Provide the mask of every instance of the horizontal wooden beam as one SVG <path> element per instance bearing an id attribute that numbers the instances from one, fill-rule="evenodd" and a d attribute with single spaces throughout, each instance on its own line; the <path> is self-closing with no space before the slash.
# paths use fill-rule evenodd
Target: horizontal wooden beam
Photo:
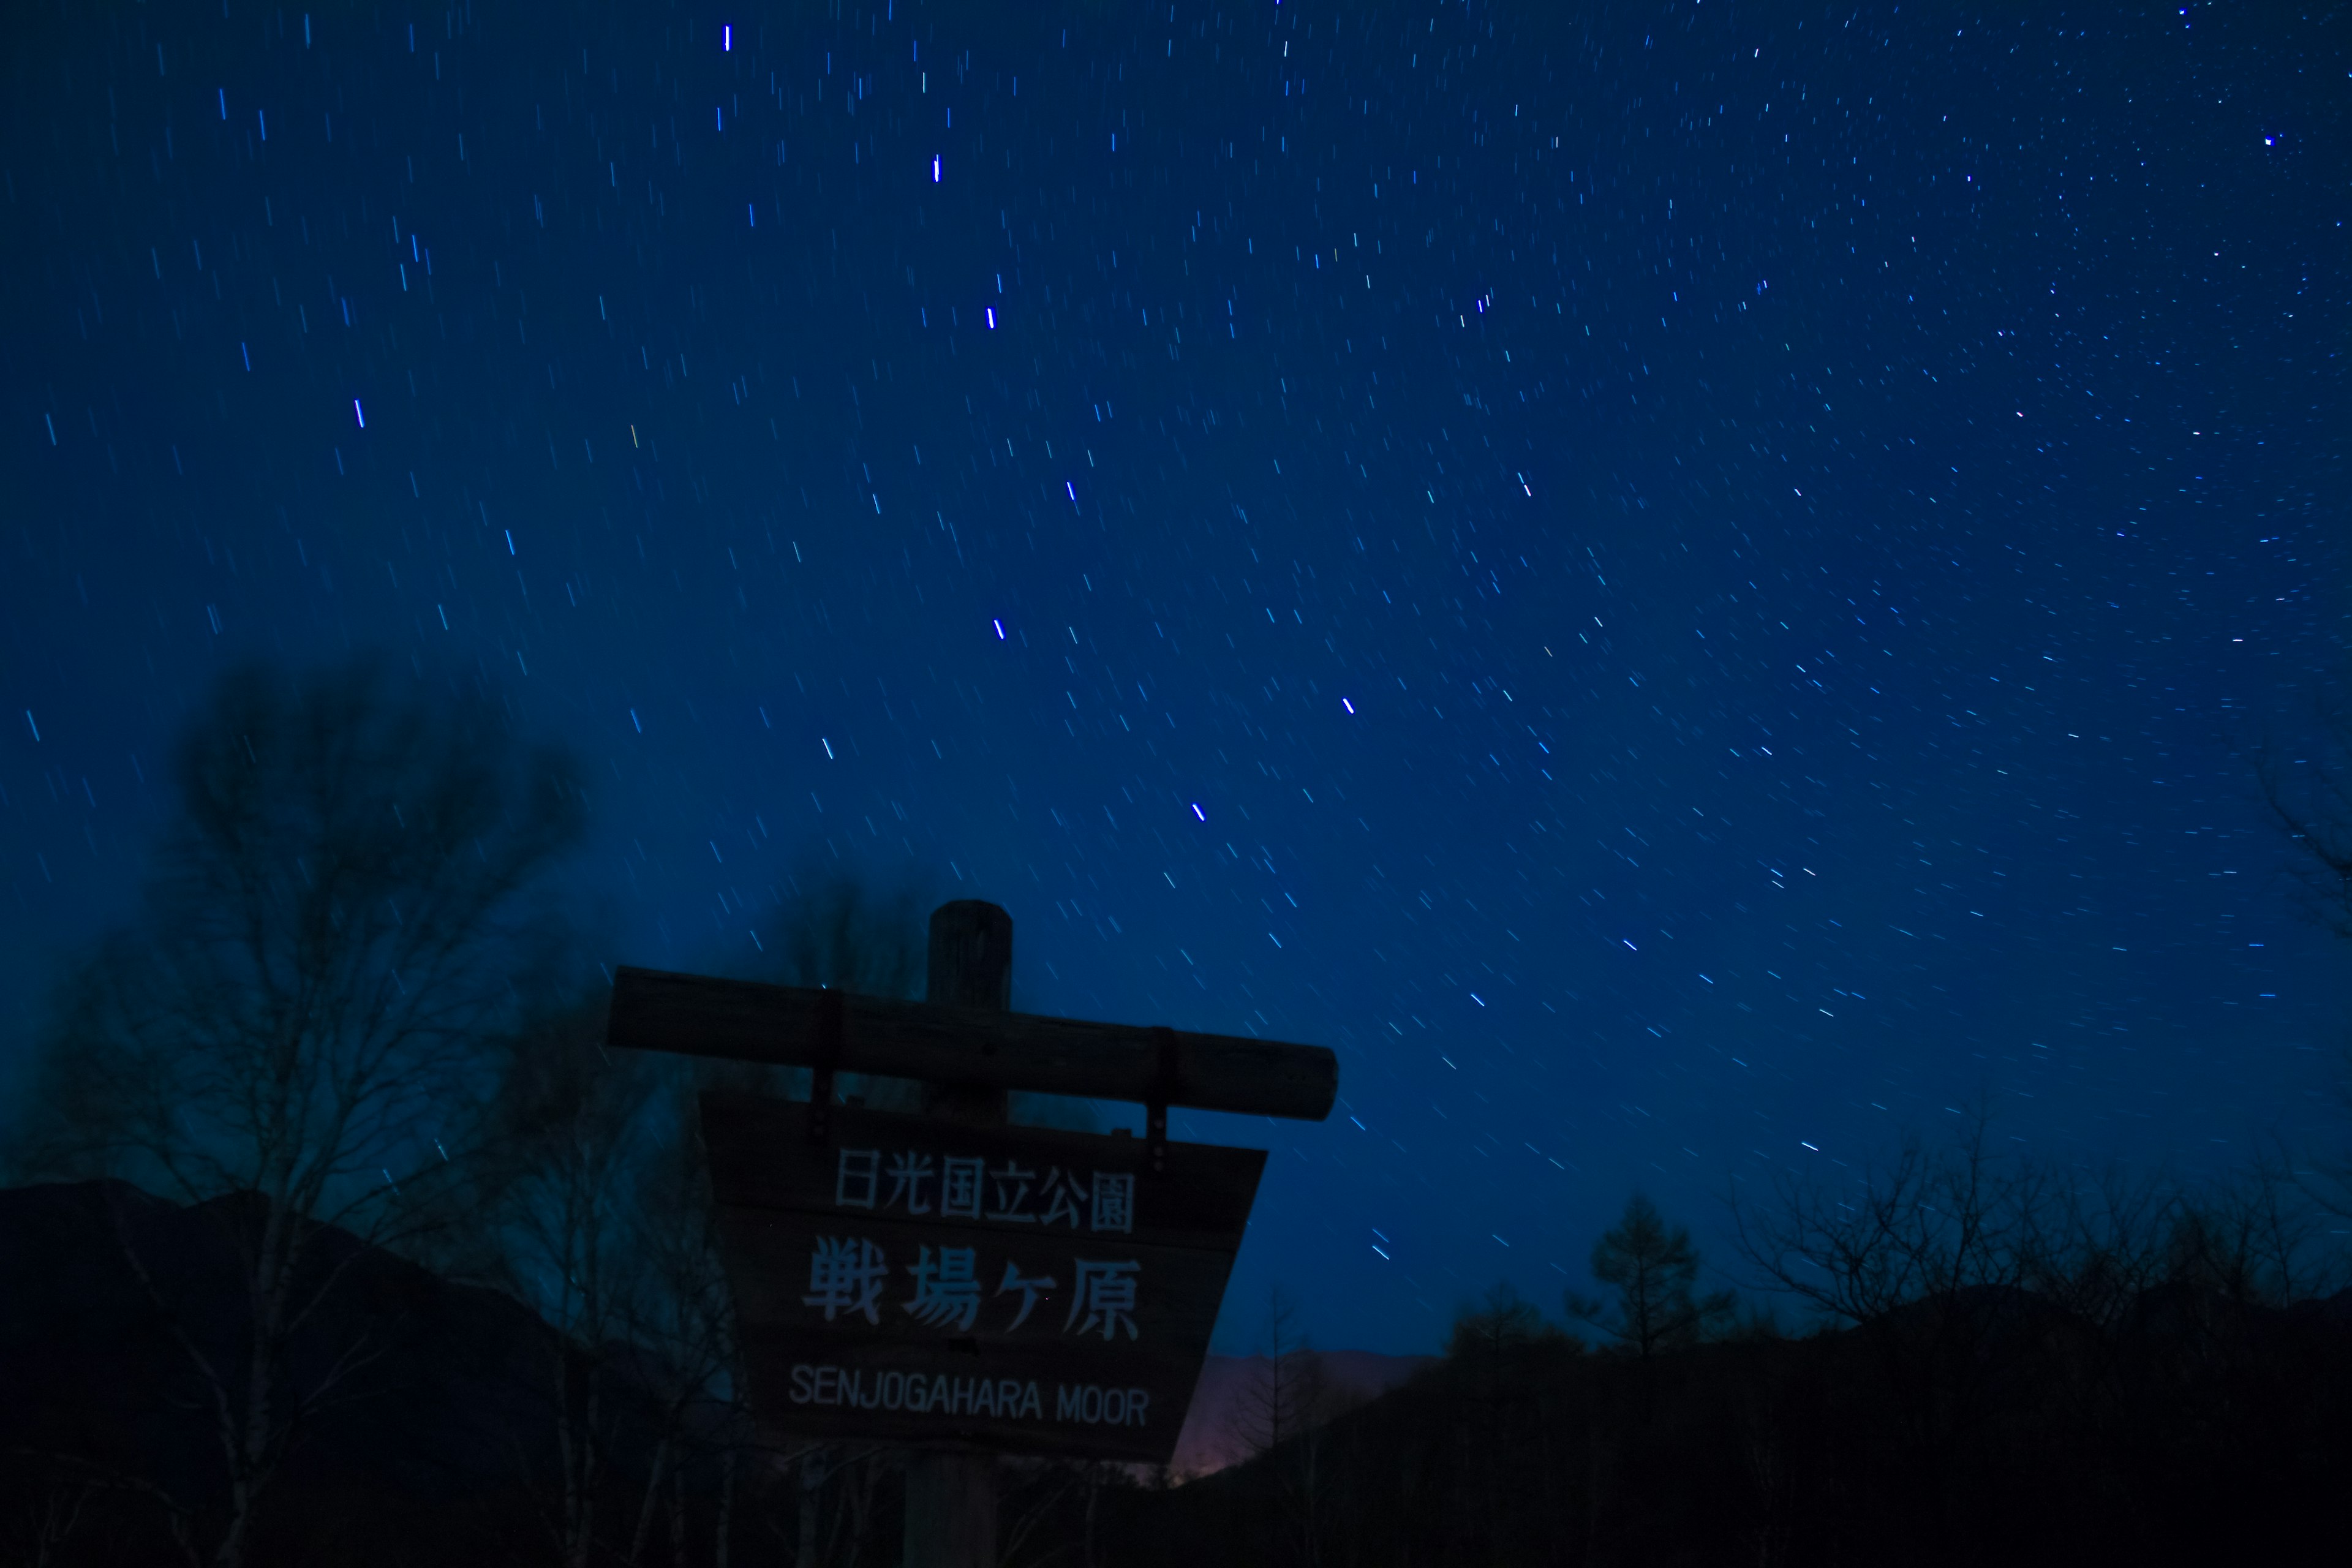
<path id="1" fill-rule="evenodd" d="M 1137 1026 L 845 994 L 841 1000 L 840 1048 L 831 1065 L 841 1070 L 927 1081 L 1310 1120 L 1328 1117 L 1336 1098 L 1339 1063 L 1329 1048 L 1244 1037 L 1167 1031 Z M 608 1045 L 798 1068 L 825 1066 L 818 1025 L 823 991 L 625 967 L 616 969 L 608 1022 Z"/>

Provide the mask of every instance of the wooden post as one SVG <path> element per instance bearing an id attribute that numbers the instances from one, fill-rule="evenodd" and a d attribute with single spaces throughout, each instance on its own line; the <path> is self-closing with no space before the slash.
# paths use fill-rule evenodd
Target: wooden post
<path id="1" fill-rule="evenodd" d="M 903 1563 L 906 1568 L 997 1568 L 997 1481 L 995 1455 L 980 1452 L 925 1450 L 910 1454 L 907 1469 Z"/>
<path id="2" fill-rule="evenodd" d="M 814 1104 L 711 1089 L 701 1096 L 701 1120 L 730 1286 L 740 1312 L 751 1386 L 783 1426 L 824 1440 L 906 1446 L 905 1568 L 997 1568 L 997 1453 L 1052 1453 L 1084 1458 L 1165 1464 L 1179 1435 L 1265 1163 L 1264 1152 L 1168 1142 L 1169 1107 L 1322 1121 L 1336 1102 L 1338 1058 L 1328 1047 L 1011 1012 L 1012 920 L 1000 907 L 958 900 L 932 913 L 925 1003 L 618 966 L 606 1022 L 608 1045 L 814 1069 Z M 875 1273 L 919 1247 L 978 1252 L 1044 1289 L 1066 1263 L 1098 1272 L 1087 1326 L 1073 1336 L 1031 1322 L 1031 1297 L 978 1323 L 968 1311 L 907 1323 L 878 1313 Z M 1011 1092 L 1136 1101 L 1148 1110 L 1147 1141 L 1008 1126 Z M 825 1081 L 845 1071 L 921 1084 L 925 1116 L 826 1105 Z M 1041 1198 L 1020 1184 L 983 1214 L 970 1179 L 992 1162 L 1045 1165 L 1060 1209 L 1020 1212 Z M 1074 1236 L 1120 1237 L 1114 1259 L 1078 1263 L 1045 1227 L 1059 1219 Z M 883 1194 L 885 1150 L 906 1161 L 898 1190 Z M 963 1173 L 954 1210 L 946 1202 L 946 1171 Z M 919 1184 L 941 1159 L 935 1203 Z M 1098 1396 L 1108 1426 L 1081 1414 Z"/>
<path id="3" fill-rule="evenodd" d="M 910 1454 L 906 1470 L 903 1568 L 997 1568 L 997 1461 L 993 1453 L 941 1449 Z M 927 1003 L 1009 1011 L 1013 923 L 1006 910 L 982 900 L 955 900 L 938 907 L 929 920 Z M 982 1084 L 927 1084 L 924 1102 L 929 1114 L 969 1125 L 1003 1126 L 1008 1119 L 1009 1093 Z"/>

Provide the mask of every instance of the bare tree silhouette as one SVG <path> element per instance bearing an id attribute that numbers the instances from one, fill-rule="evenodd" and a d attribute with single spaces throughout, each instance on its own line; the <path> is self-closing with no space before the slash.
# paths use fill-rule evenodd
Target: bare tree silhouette
<path id="1" fill-rule="evenodd" d="M 824 864 L 810 854 L 789 877 L 778 902 L 757 927 L 758 958 L 751 967 L 751 977 L 778 984 L 898 999 L 915 998 L 922 989 L 926 973 L 927 931 L 925 903 L 913 879 L 886 884 L 853 863 Z M 727 1063 L 696 1063 L 698 1080 L 703 1087 L 722 1087 L 800 1099 L 808 1097 L 811 1076 L 805 1068 L 777 1069 Z M 842 1099 L 876 1109 L 912 1111 L 921 1109 L 920 1087 L 909 1081 L 845 1072 L 836 1081 Z"/>
<path id="2" fill-rule="evenodd" d="M 762 925 L 756 976 L 789 985 L 834 988 L 888 998 L 913 998 L 921 992 L 926 976 L 929 907 L 922 879 L 908 875 L 893 881 L 856 864 L 822 864 L 812 855 L 789 879 L 787 892 Z M 1063 1096 L 1016 1090 L 1010 1097 L 1010 1120 L 1016 1124 L 1099 1131 L 1101 1121 L 1092 1102 Z M 923 1089 L 914 1081 L 845 1072 L 837 1079 L 837 1092 L 847 1101 L 877 1110 L 913 1112 L 923 1110 Z M 719 1063 L 705 1077 L 705 1082 L 805 1099 L 810 1080 L 805 1068 L 785 1072 Z"/>
<path id="3" fill-rule="evenodd" d="M 178 800 L 133 920 L 105 936 L 64 984 L 39 1062 L 34 1099 L 11 1149 L 18 1176 L 123 1176 L 210 1215 L 236 1277 L 234 1331 L 210 1331 L 178 1311 L 118 1210 L 124 1258 L 180 1350 L 209 1416 L 221 1476 L 217 1496 L 173 1496 L 188 1558 L 233 1568 L 246 1559 L 257 1510 L 309 1416 L 352 1391 L 374 1348 L 360 1338 L 296 1360 L 297 1338 L 320 1322 L 354 1252 L 320 1245 L 331 1226 L 387 1247 L 416 1241 L 447 1221 L 455 1140 L 486 1084 L 485 1038 L 507 1026 L 547 942 L 529 894 L 583 833 L 585 799 L 568 755 L 519 738 L 501 707 L 477 690 L 431 688 L 364 658 L 298 678 L 258 664 L 226 675 L 180 738 L 173 766 Z"/>
<path id="4" fill-rule="evenodd" d="M 603 1047 L 603 999 L 593 997 L 551 1010 L 510 1038 L 488 1114 L 493 1152 L 477 1163 L 476 1214 L 499 1285 L 532 1306 L 553 1330 L 544 1388 L 553 1428 L 556 1476 L 529 1476 L 559 1562 L 582 1568 L 604 1549 L 632 1563 L 642 1559 L 664 1497 L 683 1457 L 687 1411 L 723 1375 L 725 1324 L 716 1307 L 721 1283 L 707 1256 L 707 1203 L 674 1188 L 691 1180 L 692 1157 L 677 1153 L 681 1101 L 657 1063 Z M 625 1552 L 607 1541 L 606 1521 L 617 1510 L 626 1518 Z"/>
<path id="5" fill-rule="evenodd" d="M 2294 849 L 2307 913 L 2339 939 L 2352 940 L 2352 711 L 2341 706 L 2321 706 L 2315 734 L 2291 747 L 2305 754 L 2296 757 L 2276 739 L 2266 739 L 2260 750 L 2257 774 L 2266 805 Z M 2337 1217 L 2352 1218 L 2352 1152 L 2341 1151 L 2312 1160 L 2300 1182 L 2307 1194 Z M 2343 1049 L 2337 1096 L 2352 1106 L 2352 1044 Z"/>
<path id="6" fill-rule="evenodd" d="M 1528 1455 L 1512 1439 L 1521 1421 L 1526 1385 L 1531 1368 L 1547 1359 L 1580 1356 L 1583 1343 L 1549 1321 L 1505 1280 L 1490 1288 L 1478 1303 L 1460 1306 L 1449 1331 L 1445 1357 L 1462 1377 L 1465 1487 L 1458 1524 L 1465 1546 L 1475 1557 L 1496 1553 L 1510 1489 L 1526 1476 Z"/>
<path id="7" fill-rule="evenodd" d="M 2336 935 L 2352 939 L 2352 717 L 2323 706 L 2317 715 L 2316 733 L 2290 743 L 2268 737 L 2260 747 L 2256 766 L 2257 781 L 2269 811 L 2294 847 L 2312 915 Z"/>
<path id="8" fill-rule="evenodd" d="M 1320 1561 L 1321 1513 L 1329 1506 L 1323 1453 L 1323 1427 L 1335 1404 L 1322 1362 L 1306 1334 L 1297 1328 L 1295 1310 L 1284 1290 L 1278 1285 L 1269 1289 L 1264 1352 L 1242 1401 L 1249 1444 L 1269 1470 L 1278 1504 L 1274 1558 L 1311 1565 Z"/>

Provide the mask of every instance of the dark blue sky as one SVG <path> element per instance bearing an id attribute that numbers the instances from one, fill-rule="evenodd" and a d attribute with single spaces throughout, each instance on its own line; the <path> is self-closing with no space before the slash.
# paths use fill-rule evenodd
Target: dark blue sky
<path id="1" fill-rule="evenodd" d="M 619 910 L 615 959 L 664 967 L 745 965 L 788 874 L 815 858 L 1013 911 L 1019 1006 L 1330 1044 L 1342 1058 L 1342 1108 L 1323 1126 L 1191 1117 L 1192 1131 L 1275 1150 L 1220 1342 L 1246 1349 L 1277 1281 L 1321 1344 L 1430 1349 L 1457 1300 L 1503 1276 L 1550 1303 L 1637 1183 L 1720 1245 L 1721 1194 L 1792 1167 L 1860 1163 L 1982 1101 L 2008 1145 L 2095 1167 L 2116 1158 L 2222 1171 L 2268 1132 L 2340 1145 L 2341 953 L 2295 910 L 2289 849 L 2263 810 L 2252 761 L 2265 732 L 2304 756 L 2342 651 L 2347 24 L 2341 11 L 2197 5 L 2010 15 L 1937 5 L 1159 5 L 981 7 L 829 0 L 829 20 L 703 6 L 214 7 L 50 5 L 7 43 L 0 639 L 1 1065 L 21 1064 L 61 949 L 127 909 L 163 797 L 157 758 L 216 669 L 255 653 L 302 663 L 367 645 L 479 671 L 603 780 L 582 891 Z"/>

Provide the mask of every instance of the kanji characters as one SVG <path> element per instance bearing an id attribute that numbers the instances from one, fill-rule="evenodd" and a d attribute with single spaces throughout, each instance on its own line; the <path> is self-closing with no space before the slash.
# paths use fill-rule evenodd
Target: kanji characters
<path id="1" fill-rule="evenodd" d="M 901 1305 L 903 1310 L 923 1322 L 934 1326 L 951 1326 L 962 1332 L 970 1332 L 980 1304 L 980 1286 L 976 1271 L 976 1249 L 970 1247 L 938 1247 L 934 1262 L 934 1247 L 920 1247 L 919 1261 L 906 1270 L 915 1277 L 915 1295 Z"/>
<path id="2" fill-rule="evenodd" d="M 803 1297 L 803 1305 L 822 1308 L 828 1323 L 842 1312 L 862 1313 L 870 1323 L 878 1325 L 877 1300 L 887 1279 L 887 1267 L 882 1249 L 872 1241 L 850 1237 L 821 1237 L 812 1256 L 808 1295 Z"/>
<path id="3" fill-rule="evenodd" d="M 1094 1179 L 1091 1216 L 1092 1229 L 1103 1232 L 1130 1233 L 1133 1226 L 1133 1205 L 1135 1178 L 1132 1173 L 1114 1173 L 1097 1172 Z"/>
<path id="4" fill-rule="evenodd" d="M 876 1207 L 880 1156 L 879 1150 L 855 1150 L 845 1148 L 839 1151 L 837 1170 L 835 1200 L 836 1206 L 854 1206 L 870 1209 Z"/>
<path id="5" fill-rule="evenodd" d="M 1027 1211 L 1029 1189 L 1035 1177 L 1034 1170 L 1024 1170 L 1009 1159 L 1002 1169 L 988 1173 L 994 1195 L 993 1202 L 986 1215 L 991 1220 L 1035 1224 L 1038 1215 Z"/>
<path id="6" fill-rule="evenodd" d="M 1040 1224 L 1046 1226 L 1066 1219 L 1073 1229 L 1081 1224 L 1085 1211 L 1078 1206 L 1087 1201 L 1088 1192 L 1075 1172 L 1066 1173 L 1058 1168 L 1049 1168 L 1041 1192 L 1046 1201 L 1046 1207 L 1040 1218 Z"/>
<path id="7" fill-rule="evenodd" d="M 1124 1327 L 1132 1342 L 1139 1337 L 1133 1316 L 1136 1304 L 1139 1261 L 1098 1261 L 1076 1259 L 1074 1298 L 1064 1332 L 1091 1333 L 1098 1328 L 1107 1342 L 1113 1340 L 1118 1328 Z M 1084 1323 L 1079 1322 L 1080 1312 L 1086 1313 Z"/>
<path id="8" fill-rule="evenodd" d="M 891 1271 L 884 1249 L 869 1238 L 819 1236 L 812 1254 L 806 1306 L 822 1310 L 828 1323 L 844 1315 L 862 1315 L 869 1324 L 880 1326 L 879 1299 Z M 899 1303 L 902 1310 L 927 1326 L 965 1333 L 972 1332 L 982 1302 L 982 1287 L 976 1247 L 920 1246 L 917 1261 L 904 1268 L 913 1280 L 913 1295 Z M 1075 1287 L 1072 1304 L 1061 1332 L 1100 1333 L 1108 1342 L 1123 1328 L 1131 1342 L 1139 1337 L 1136 1322 L 1140 1262 L 1074 1259 Z M 1055 1275 L 1024 1276 L 1017 1263 L 1007 1261 L 994 1296 L 1016 1295 L 1018 1306 L 1001 1331 L 1016 1331 L 1061 1284 Z"/>
<path id="9" fill-rule="evenodd" d="M 982 1216 L 983 1159 L 950 1156 L 945 1159 L 940 1210 L 943 1217 L 962 1217 L 979 1220 Z"/>
<path id="10" fill-rule="evenodd" d="M 1050 1226 L 1056 1224 L 1109 1234 L 1133 1234 L 1137 1177 L 1131 1173 L 1092 1172 L 1090 1182 L 1079 1170 L 1048 1166 L 1041 1183 L 1037 1172 L 1010 1158 L 992 1170 L 982 1156 L 937 1155 L 914 1150 L 887 1152 L 882 1150 L 842 1148 L 836 1152 L 835 1206 L 928 1216 Z"/>
<path id="11" fill-rule="evenodd" d="M 1054 1277 L 1024 1278 L 1014 1264 L 1008 1262 L 1003 1280 L 995 1293 L 999 1295 L 1013 1290 L 1021 1291 L 1021 1306 L 1004 1331 L 1015 1331 L 1031 1315 L 1042 1296 L 1058 1287 Z"/>
<path id="12" fill-rule="evenodd" d="M 884 1206 L 903 1203 L 906 1214 L 922 1216 L 931 1212 L 923 1189 L 935 1176 L 933 1156 L 925 1153 L 901 1152 L 892 1160 L 887 1173 L 892 1182 L 891 1192 Z"/>

